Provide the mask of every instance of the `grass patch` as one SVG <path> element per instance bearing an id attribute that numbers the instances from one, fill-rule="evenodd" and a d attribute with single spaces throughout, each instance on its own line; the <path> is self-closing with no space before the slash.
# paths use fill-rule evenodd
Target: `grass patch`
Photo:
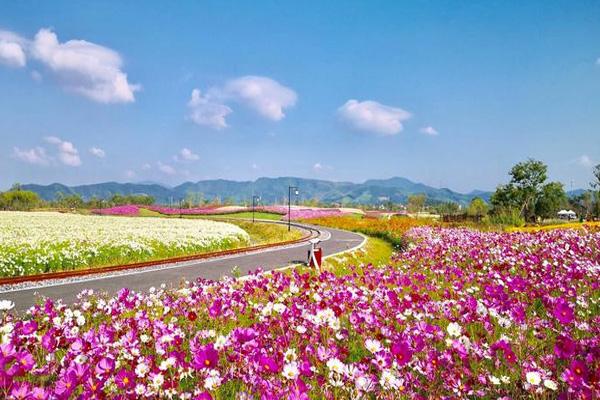
<path id="1" fill-rule="evenodd" d="M 250 236 L 251 245 L 259 245 L 268 244 L 299 239 L 304 235 L 303 232 L 297 229 L 293 229 L 288 232 L 287 226 L 276 224 L 245 221 L 228 220 L 227 222 L 241 228 L 247 232 Z"/>
<path id="2" fill-rule="evenodd" d="M 253 216 L 257 219 L 270 220 L 281 220 L 283 215 L 273 213 L 261 212 L 255 212 Z M 235 213 L 220 215 L 213 215 L 216 217 L 220 217 L 220 216 L 229 218 L 250 219 L 253 217 L 252 212 L 238 212 L 240 213 Z"/>

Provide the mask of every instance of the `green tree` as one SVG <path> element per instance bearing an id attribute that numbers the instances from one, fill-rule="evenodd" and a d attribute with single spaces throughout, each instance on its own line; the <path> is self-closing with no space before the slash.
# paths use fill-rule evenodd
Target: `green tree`
<path id="1" fill-rule="evenodd" d="M 474 197 L 471 201 L 467 209 L 467 214 L 472 217 L 481 218 L 487 214 L 488 210 L 488 205 L 483 199 L 479 197 Z"/>
<path id="2" fill-rule="evenodd" d="M 543 186 L 547 178 L 547 167 L 543 162 L 532 159 L 528 159 L 513 166 L 510 172 L 511 180 L 507 185 L 500 185 L 493 195 L 491 200 L 496 212 L 502 212 L 516 208 L 525 219 L 531 221 L 536 219 L 535 206 L 543 191 Z"/>
<path id="3" fill-rule="evenodd" d="M 27 211 L 39 206 L 41 204 L 41 200 L 36 192 L 22 190 L 18 190 L 13 190 L 5 192 L 0 195 L 0 207 L 5 210 Z"/>
<path id="4" fill-rule="evenodd" d="M 540 196 L 536 203 L 535 210 L 535 215 L 544 218 L 551 218 L 556 217 L 557 212 L 568 204 L 568 199 L 566 193 L 565 193 L 563 184 L 558 182 L 552 182 L 543 186 L 541 195 Z"/>
<path id="5" fill-rule="evenodd" d="M 410 213 L 416 213 L 422 211 L 426 201 L 426 195 L 424 194 L 415 194 L 413 195 L 409 195 L 408 198 L 408 203 L 407 207 Z"/>

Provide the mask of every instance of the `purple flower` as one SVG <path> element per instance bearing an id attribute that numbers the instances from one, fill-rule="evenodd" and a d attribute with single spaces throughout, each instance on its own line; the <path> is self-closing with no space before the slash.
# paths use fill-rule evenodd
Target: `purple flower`
<path id="1" fill-rule="evenodd" d="M 15 354 L 15 360 L 19 366 L 19 367 L 25 371 L 30 371 L 33 367 L 35 365 L 35 361 L 33 357 L 30 352 L 24 351 L 22 351 Z"/>
<path id="2" fill-rule="evenodd" d="M 126 390 L 131 389 L 135 386 L 135 375 L 130 371 L 124 369 L 120 369 L 117 373 L 115 377 L 115 382 L 118 388 Z"/>
<path id="3" fill-rule="evenodd" d="M 212 344 L 208 344 L 200 347 L 194 355 L 192 363 L 193 367 L 198 370 L 208 368 L 212 369 L 216 367 L 218 363 L 219 359 L 219 354 Z"/>
<path id="4" fill-rule="evenodd" d="M 77 385 L 76 377 L 74 373 L 67 373 L 57 381 L 55 387 L 54 392 L 58 397 L 62 399 L 66 399 L 70 397 L 71 393 L 73 392 Z"/>
<path id="5" fill-rule="evenodd" d="M 394 355 L 399 366 L 402 366 L 408 363 L 411 359 L 413 354 L 408 344 L 404 341 L 399 341 L 401 342 L 396 342 L 392 344 L 391 349 L 392 354 Z"/>
<path id="6" fill-rule="evenodd" d="M 96 364 L 95 369 L 95 373 L 98 375 L 107 375 L 111 374 L 114 368 L 115 364 L 114 360 L 110 358 L 104 357 Z"/>
<path id="7" fill-rule="evenodd" d="M 259 364 L 263 371 L 269 373 L 275 373 L 279 372 L 279 367 L 277 363 L 274 358 L 268 356 L 262 355 L 259 358 Z"/>
<path id="8" fill-rule="evenodd" d="M 571 359 L 576 352 L 577 346 L 575 342 L 570 338 L 566 336 L 559 336 L 555 342 L 554 351 L 557 356 L 562 359 Z"/>
<path id="9" fill-rule="evenodd" d="M 553 314 L 556 319 L 563 324 L 568 324 L 572 322 L 574 318 L 574 313 L 572 308 L 566 300 L 560 297 L 555 304 L 553 310 Z"/>
<path id="10" fill-rule="evenodd" d="M 196 400 L 213 400 L 213 397 L 207 392 L 202 392 L 193 399 Z"/>

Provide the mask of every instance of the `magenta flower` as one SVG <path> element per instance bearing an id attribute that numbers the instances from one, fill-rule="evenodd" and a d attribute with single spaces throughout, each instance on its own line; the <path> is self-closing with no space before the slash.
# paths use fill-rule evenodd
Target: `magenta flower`
<path id="1" fill-rule="evenodd" d="M 577 346 L 575 342 L 570 338 L 566 336 L 559 336 L 555 342 L 554 351 L 557 356 L 562 359 L 571 359 L 577 350 Z"/>
<path id="2" fill-rule="evenodd" d="M 117 373 L 115 377 L 115 383 L 120 389 L 127 390 L 131 389 L 135 387 L 135 375 L 130 371 L 124 369 L 120 369 Z"/>
<path id="3" fill-rule="evenodd" d="M 209 309 L 209 315 L 214 318 L 220 315 L 221 314 L 222 304 L 221 300 L 220 299 L 216 299 L 212 304 L 210 308 Z"/>
<path id="4" fill-rule="evenodd" d="M 193 367 L 198 370 L 208 368 L 212 369 L 216 367 L 218 363 L 219 359 L 219 354 L 212 344 L 208 344 L 200 347 L 195 354 L 192 363 Z"/>
<path id="5" fill-rule="evenodd" d="M 207 392 L 202 392 L 193 399 L 196 400 L 213 400 L 213 397 Z"/>
<path id="6" fill-rule="evenodd" d="M 67 373 L 57 381 L 55 387 L 54 392 L 59 398 L 64 399 L 68 399 L 76 387 L 77 383 L 76 378 L 74 373 Z"/>
<path id="7" fill-rule="evenodd" d="M 572 322 L 574 318 L 574 313 L 572 308 L 566 300 L 560 297 L 555 304 L 553 310 L 553 314 L 556 319 L 563 324 L 568 324 Z"/>
<path id="8" fill-rule="evenodd" d="M 391 353 L 394 355 L 399 366 L 402 366 L 408 363 L 411 359 L 413 354 L 408 344 L 404 341 L 399 341 L 401 342 L 396 342 L 392 344 L 391 349 Z"/>
<path id="9" fill-rule="evenodd" d="M 31 388 L 29 383 L 25 382 L 16 382 L 12 389 L 10 393 L 10 398 L 16 400 L 25 400 L 29 398 L 31 393 Z"/>
<path id="10" fill-rule="evenodd" d="M 29 398 L 31 400 L 47 400 L 49 397 L 49 393 L 46 389 L 39 387 L 34 387 L 31 392 L 31 394 Z"/>
<path id="11" fill-rule="evenodd" d="M 15 354 L 15 360 L 19 366 L 19 367 L 25 371 L 30 371 L 33 367 L 35 365 L 35 361 L 33 357 L 30 352 L 24 351 L 22 351 Z"/>
<path id="12" fill-rule="evenodd" d="M 114 368 L 115 364 L 114 360 L 110 358 L 104 357 L 96 364 L 95 369 L 95 373 L 98 375 L 106 375 L 111 374 Z"/>
<path id="13" fill-rule="evenodd" d="M 259 358 L 259 364 L 263 371 L 269 373 L 275 373 L 279 372 L 279 367 L 277 363 L 274 358 L 268 356 L 262 355 Z"/>

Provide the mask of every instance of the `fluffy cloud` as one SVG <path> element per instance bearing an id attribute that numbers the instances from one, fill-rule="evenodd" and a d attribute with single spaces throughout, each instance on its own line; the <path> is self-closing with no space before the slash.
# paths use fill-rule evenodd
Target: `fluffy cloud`
<path id="1" fill-rule="evenodd" d="M 433 136 L 437 136 L 439 133 L 436 129 L 431 126 L 427 126 L 420 129 L 420 132 L 426 135 Z"/>
<path id="2" fill-rule="evenodd" d="M 103 103 L 126 103 L 135 101 L 134 93 L 140 89 L 139 85 L 130 84 L 122 68 L 123 63 L 120 54 L 109 48 L 83 40 L 71 40 L 61 43 L 55 33 L 48 29 L 40 29 L 33 40 L 25 39 L 14 33 L 6 31 L 0 31 L 0 63 L 15 67 L 25 67 L 28 58 L 34 59 L 48 68 L 56 77 L 58 82 L 67 90 L 84 96 L 92 100 Z M 35 70 L 32 75 L 37 81 L 42 76 Z"/>
<path id="3" fill-rule="evenodd" d="M 57 149 L 58 153 L 58 158 L 64 165 L 76 167 L 81 165 L 81 161 L 78 150 L 74 146 L 71 142 L 61 140 L 60 138 L 53 136 L 49 136 L 45 138 L 45 142 L 55 145 Z"/>
<path id="4" fill-rule="evenodd" d="M 99 158 L 104 158 L 106 154 L 104 150 L 100 148 L 96 147 L 91 147 L 89 150 L 90 153 L 95 156 Z"/>
<path id="5" fill-rule="evenodd" d="M 182 148 L 178 154 L 173 157 L 176 162 L 197 161 L 200 157 L 188 148 Z"/>
<path id="6" fill-rule="evenodd" d="M 12 154 L 14 158 L 30 164 L 43 165 L 48 165 L 51 160 L 47 155 L 45 149 L 41 147 L 37 147 L 29 149 L 21 149 L 15 146 L 13 149 L 13 154 Z"/>
<path id="7" fill-rule="evenodd" d="M 188 117 L 195 123 L 199 125 L 209 126 L 215 129 L 222 129 L 228 126 L 225 119 L 233 110 L 227 106 L 216 101 L 207 96 L 202 96 L 200 90 L 194 89 L 192 92 L 191 98 L 188 103 L 189 113 Z"/>
<path id="8" fill-rule="evenodd" d="M 254 76 L 244 76 L 226 82 L 222 87 L 212 87 L 203 96 L 199 89 L 194 89 L 188 105 L 190 112 L 188 116 L 192 121 L 199 125 L 209 126 L 216 129 L 227 128 L 226 117 L 234 111 L 226 104 L 232 101 L 246 106 L 269 120 L 278 121 L 285 117 L 284 110 L 295 105 L 298 96 L 295 91 L 268 77 Z"/>
<path id="9" fill-rule="evenodd" d="M 407 120 L 411 117 L 410 113 L 400 108 L 384 105 L 375 101 L 361 101 L 351 99 L 338 109 L 338 113 L 343 121 L 353 128 L 359 130 L 386 136 L 391 135 L 395 135 L 403 130 L 403 121 Z"/>
<path id="10" fill-rule="evenodd" d="M 323 169 L 322 163 L 318 162 L 313 165 L 313 170 L 318 172 L 319 171 Z"/>
<path id="11" fill-rule="evenodd" d="M 47 29 L 41 29 L 36 35 L 32 43 L 31 50 L 32 56 L 43 63 L 55 73 L 66 89 L 82 95 L 98 102 L 105 103 L 126 103 L 135 101 L 134 92 L 141 88 L 137 85 L 133 85 L 128 82 L 127 76 L 122 70 L 122 60 L 119 54 L 113 50 L 84 40 L 70 40 L 61 44 L 55 33 Z"/>
<path id="12" fill-rule="evenodd" d="M 233 100 L 244 104 L 253 109 L 264 117 L 275 121 L 279 121 L 285 117 L 284 110 L 286 108 L 294 106 L 297 100 L 297 95 L 295 91 L 285 86 L 270 78 L 258 76 L 244 76 L 227 82 L 222 90 L 222 94 L 224 98 Z"/>
<path id="13" fill-rule="evenodd" d="M 171 166 L 167 164 L 165 164 L 159 161 L 158 163 L 157 161 L 157 167 L 159 170 L 161 172 L 168 175 L 175 175 L 177 171 Z"/>
<path id="14" fill-rule="evenodd" d="M 576 159 L 578 160 L 576 160 L 578 164 L 586 168 L 592 168 L 590 167 L 594 166 L 594 161 L 587 155 L 581 155 L 581 156 Z"/>
<path id="15" fill-rule="evenodd" d="M 15 34 L 5 31 L 0 31 L 0 63 L 12 67 L 24 67 L 26 64 L 26 57 L 25 50 L 26 40 Z"/>

